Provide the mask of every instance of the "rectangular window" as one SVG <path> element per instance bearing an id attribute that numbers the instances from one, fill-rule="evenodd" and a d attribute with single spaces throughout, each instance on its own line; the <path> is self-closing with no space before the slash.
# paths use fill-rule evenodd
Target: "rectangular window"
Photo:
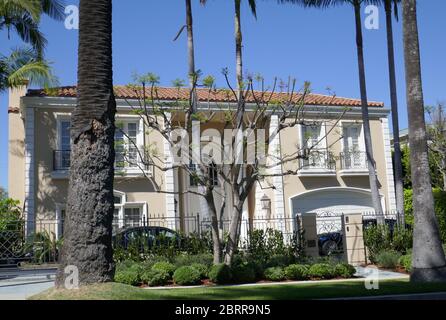
<path id="1" fill-rule="evenodd" d="M 197 170 L 196 165 L 191 163 L 190 165 L 189 163 L 189 169 L 191 173 L 190 172 L 189 178 L 190 182 L 190 186 L 194 187 L 198 186 L 198 182 Z"/>
<path id="2" fill-rule="evenodd" d="M 124 225 L 126 228 L 129 227 L 136 227 L 141 225 L 141 212 L 140 208 L 125 208 L 124 213 Z"/>
<path id="3" fill-rule="evenodd" d="M 361 127 L 358 125 L 344 125 L 343 128 L 343 134 L 344 152 L 356 152 L 360 151 L 361 148 L 360 143 Z"/>
<path id="4" fill-rule="evenodd" d="M 366 161 L 366 155 L 364 151 L 364 144 L 362 134 L 362 125 L 354 123 L 343 123 L 343 148 L 342 165 L 344 169 L 363 169 L 367 168 Z"/>
<path id="5" fill-rule="evenodd" d="M 55 168 L 57 170 L 68 170 L 70 166 L 70 161 L 71 139 L 70 132 L 71 124 L 71 120 L 61 120 L 58 125 L 57 140 L 57 149 L 54 154 Z"/>
<path id="6" fill-rule="evenodd" d="M 322 123 L 309 123 L 307 124 L 302 126 L 303 143 L 304 147 L 308 148 L 317 149 L 325 148 L 324 129 Z"/>
<path id="7" fill-rule="evenodd" d="M 114 211 L 113 216 L 113 220 L 112 224 L 113 230 L 115 230 L 119 229 L 119 214 L 120 210 L 119 208 L 115 208 Z"/>
<path id="8" fill-rule="evenodd" d="M 115 164 L 116 168 L 139 168 L 139 158 L 138 145 L 143 143 L 138 141 L 139 125 L 139 121 L 123 121 L 117 127 L 115 131 L 115 147 L 116 157 Z"/>

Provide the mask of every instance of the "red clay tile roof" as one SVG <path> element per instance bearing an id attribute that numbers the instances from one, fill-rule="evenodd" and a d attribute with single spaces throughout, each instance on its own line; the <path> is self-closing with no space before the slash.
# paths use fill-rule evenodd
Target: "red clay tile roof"
<path id="1" fill-rule="evenodd" d="M 316 94 L 307 94 L 305 105 L 332 106 L 361 107 L 361 101 L 358 99 L 345 98 L 333 96 Z M 232 93 L 226 89 L 209 90 L 201 88 L 197 90 L 199 100 L 205 102 L 236 102 Z M 157 95 L 160 100 L 185 100 L 189 98 L 189 90 L 186 88 L 177 89 L 179 88 L 157 87 Z M 74 85 L 67 87 L 62 87 L 52 90 L 50 94 L 41 89 L 33 90 L 29 90 L 27 96 L 37 97 L 37 96 L 75 97 L 77 93 L 77 89 Z M 135 91 L 135 89 L 124 86 L 114 86 L 116 99 L 137 99 L 140 92 Z M 277 92 L 272 95 L 271 101 L 285 101 L 289 99 L 288 93 L 281 93 Z M 384 107 L 384 103 L 369 101 L 369 107 Z M 255 91 L 254 95 L 259 101 L 261 96 L 261 92 Z M 255 102 L 251 93 L 247 98 L 247 102 Z M 293 100 L 297 101 L 301 95 L 294 93 Z M 270 93 L 264 94 L 265 100 L 269 100 Z M 147 89 L 147 96 L 150 96 L 149 89 Z"/>

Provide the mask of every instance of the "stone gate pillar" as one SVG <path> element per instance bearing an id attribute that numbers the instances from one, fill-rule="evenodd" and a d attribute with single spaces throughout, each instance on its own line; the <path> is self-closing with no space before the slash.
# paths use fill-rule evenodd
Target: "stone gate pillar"
<path id="1" fill-rule="evenodd" d="M 344 255 L 344 259 L 350 264 L 355 266 L 367 263 L 366 262 L 365 248 L 363 236 L 363 221 L 362 214 L 358 213 L 359 214 L 347 214 L 343 215 L 342 220 L 343 239 Z"/>
<path id="2" fill-rule="evenodd" d="M 305 242 L 304 251 L 306 255 L 315 258 L 319 257 L 318 237 L 317 232 L 317 224 L 316 217 L 317 217 L 316 213 L 305 213 L 307 214 L 298 215 L 298 222 L 299 226 L 298 227 L 300 232 L 304 232 L 303 238 Z"/>

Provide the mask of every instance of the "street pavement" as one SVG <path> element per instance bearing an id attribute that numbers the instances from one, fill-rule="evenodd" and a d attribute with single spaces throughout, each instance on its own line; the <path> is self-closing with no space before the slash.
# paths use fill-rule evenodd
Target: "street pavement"
<path id="1" fill-rule="evenodd" d="M 0 269 L 0 300 L 25 300 L 31 296 L 46 290 L 54 286 L 54 281 L 56 269 L 23 270 L 18 268 L 8 268 L 6 269 Z"/>

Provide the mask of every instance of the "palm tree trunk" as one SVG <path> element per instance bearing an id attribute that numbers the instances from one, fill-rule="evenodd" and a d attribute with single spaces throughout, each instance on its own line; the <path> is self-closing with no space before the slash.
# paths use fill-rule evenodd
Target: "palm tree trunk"
<path id="1" fill-rule="evenodd" d="M 403 0 L 403 26 L 407 100 L 408 110 L 411 172 L 413 191 L 414 232 L 413 255 L 411 282 L 423 282 L 446 281 L 446 261 L 440 238 L 438 223 L 435 215 L 434 204 L 429 166 L 426 126 L 424 112 L 424 102 L 422 86 L 421 69 L 416 6 L 416 0 Z"/>
<path id="2" fill-rule="evenodd" d="M 365 68 L 363 50 L 362 21 L 361 20 L 361 2 L 358 0 L 354 0 L 355 17 L 356 25 L 356 33 L 357 51 L 361 99 L 365 146 L 367 157 L 369 173 L 369 178 L 373 204 L 378 220 L 382 222 L 383 220 L 383 213 L 379 191 L 374 159 L 369 118 L 366 83 Z"/>
<path id="3" fill-rule="evenodd" d="M 61 262 L 56 281 L 57 287 L 63 287 L 65 280 L 64 268 L 69 265 L 77 267 L 79 274 L 79 284 L 85 284 L 112 281 L 114 274 L 113 254 L 111 242 L 114 205 L 113 189 L 114 169 L 114 141 L 116 104 L 113 92 L 112 51 L 112 0 L 80 0 L 79 54 L 78 71 L 78 105 L 72 115 L 72 123 L 71 134 L 72 138 L 71 165 L 64 239 Z"/>
<path id="4" fill-rule="evenodd" d="M 189 84 L 191 91 L 191 110 L 186 115 L 186 124 L 189 135 L 189 137 L 192 137 L 192 130 L 191 119 L 192 115 L 196 113 L 198 108 L 198 103 L 199 103 L 196 90 L 196 77 L 194 47 L 193 18 L 191 0 L 186 0 L 186 21 L 188 45 L 188 70 Z M 212 191 L 206 190 L 203 186 L 199 186 L 201 193 L 206 192 L 206 196 L 205 198 L 211 217 L 211 228 L 213 243 L 213 249 L 214 263 L 221 263 L 221 245 L 219 233 L 219 229 L 217 212 L 216 210 Z M 181 173 L 182 169 L 179 169 L 179 179 L 184 179 Z M 181 200 L 185 195 L 180 195 L 180 205 L 186 202 Z M 200 201 L 204 201 L 202 198 Z"/>
<path id="5" fill-rule="evenodd" d="M 186 22 L 187 28 L 188 50 L 188 69 L 189 85 L 191 89 L 195 89 L 195 84 L 196 74 L 195 65 L 194 44 L 193 21 L 192 9 L 191 0 L 186 0 Z M 192 112 L 195 113 L 196 111 L 197 103 L 196 90 L 193 90 L 192 95 Z"/>
<path id="6" fill-rule="evenodd" d="M 392 16 L 392 0 L 385 0 L 386 21 L 387 27 L 388 64 L 389 70 L 390 91 L 393 129 L 394 151 L 394 162 L 396 202 L 397 210 L 398 214 L 401 218 L 402 225 L 405 225 L 404 218 L 405 213 L 404 210 L 404 197 L 403 176 L 401 152 L 399 133 L 398 104 L 395 66 L 394 47 L 393 33 Z"/>
<path id="7" fill-rule="evenodd" d="M 242 47 L 242 42 L 241 19 L 241 0 L 235 0 L 235 31 L 236 53 L 236 67 L 237 89 L 239 97 L 239 102 L 241 99 L 241 95 L 242 95 L 241 91 L 243 86 L 243 78 Z"/>

